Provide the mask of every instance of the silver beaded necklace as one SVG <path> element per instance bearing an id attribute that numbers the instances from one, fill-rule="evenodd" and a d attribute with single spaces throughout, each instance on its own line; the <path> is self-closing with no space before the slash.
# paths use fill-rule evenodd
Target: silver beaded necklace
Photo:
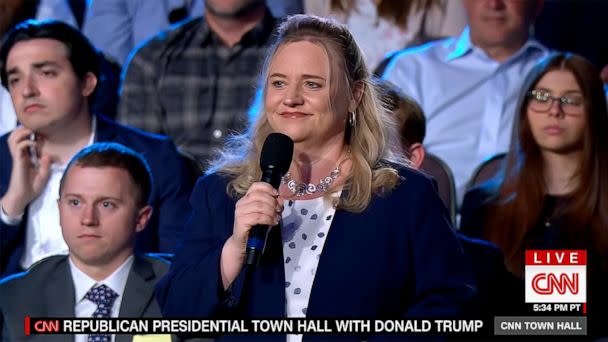
<path id="1" fill-rule="evenodd" d="M 318 184 L 310 183 L 302 183 L 295 180 L 291 178 L 291 172 L 287 172 L 281 179 L 282 184 L 287 184 L 288 189 L 297 197 L 300 197 L 309 194 L 313 194 L 318 193 L 325 192 L 340 174 L 342 165 L 350 156 L 350 150 L 344 159 L 331 171 L 329 175 L 321 179 Z"/>

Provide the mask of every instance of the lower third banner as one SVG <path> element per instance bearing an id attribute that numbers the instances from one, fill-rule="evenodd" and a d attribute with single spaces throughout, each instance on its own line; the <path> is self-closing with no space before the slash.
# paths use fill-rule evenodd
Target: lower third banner
<path id="1" fill-rule="evenodd" d="M 441 333 L 478 333 L 483 326 L 483 320 L 465 319 L 460 320 L 438 319 L 405 319 L 389 320 L 367 319 L 317 319 L 295 318 L 273 319 L 242 319 L 228 320 L 218 319 L 214 320 L 208 319 L 120 318 L 41 318 L 25 317 L 25 335 L 36 334 L 194 334 L 205 335 L 238 334 L 349 334 L 368 334 Z"/>

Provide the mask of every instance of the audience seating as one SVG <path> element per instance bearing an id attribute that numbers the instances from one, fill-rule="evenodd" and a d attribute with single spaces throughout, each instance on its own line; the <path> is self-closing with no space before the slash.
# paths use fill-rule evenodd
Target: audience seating
<path id="1" fill-rule="evenodd" d="M 501 168 L 506 156 L 506 153 L 499 153 L 490 157 L 482 162 L 474 171 L 467 185 L 467 191 L 474 187 L 479 185 L 491 179 L 497 175 Z"/>
<path id="2" fill-rule="evenodd" d="M 454 177 L 448 165 L 438 157 L 430 153 L 426 153 L 425 157 L 420 168 L 420 170 L 435 178 L 437 184 L 439 196 L 447 208 L 449 212 L 452 223 L 456 228 L 456 193 Z"/>

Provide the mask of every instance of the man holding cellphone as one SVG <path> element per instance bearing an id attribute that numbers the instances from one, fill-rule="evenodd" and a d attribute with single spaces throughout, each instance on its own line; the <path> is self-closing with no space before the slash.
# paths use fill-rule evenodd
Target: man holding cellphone
<path id="1" fill-rule="evenodd" d="M 103 116 L 91 112 L 90 105 L 93 101 L 99 77 L 99 56 L 96 50 L 80 32 L 66 24 L 55 21 L 24 21 L 8 33 L 0 51 L 0 76 L 3 85 L 10 93 L 20 126 L 0 138 L 0 277 L 26 269 L 39 260 L 50 255 L 67 254 L 68 248 L 61 234 L 58 210 L 56 204 L 60 180 L 67 163 L 79 150 L 95 142 L 118 142 L 142 154 L 149 161 L 154 179 L 154 184 L 149 203 L 154 209 L 147 229 L 138 235 L 135 247 L 137 252 L 172 252 L 190 211 L 188 200 L 193 182 L 192 176 L 169 138 L 145 133 L 113 122 Z"/>

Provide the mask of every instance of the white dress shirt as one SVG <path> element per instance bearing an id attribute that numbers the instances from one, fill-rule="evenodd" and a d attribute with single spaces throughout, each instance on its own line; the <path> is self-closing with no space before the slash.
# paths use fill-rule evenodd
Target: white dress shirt
<path id="1" fill-rule="evenodd" d="M 68 248 L 63 238 L 59 221 L 59 210 L 57 204 L 57 200 L 59 196 L 59 183 L 67 165 L 51 164 L 49 179 L 41 194 L 30 203 L 29 202 L 26 220 L 25 249 L 20 264 L 23 269 L 27 269 L 36 262 L 48 256 L 62 254 L 68 254 Z M 14 225 L 21 224 L 22 218 L 18 217 L 7 217 L 4 212 L 0 212 L 0 218 L 5 224 Z M 93 144 L 95 138 L 96 124 L 96 117 L 92 115 L 91 126 L 92 133 L 86 146 Z"/>
<path id="2" fill-rule="evenodd" d="M 98 282 L 91 278 L 79 269 L 69 257 L 69 263 L 75 290 L 75 317 L 91 317 L 97 308 L 96 304 L 84 297 L 91 288 L 100 286 L 104 284 L 118 294 L 112 307 L 111 317 L 118 317 L 128 276 L 132 266 L 134 259 L 132 254 L 126 261 L 109 276 L 105 279 Z M 88 335 L 80 334 L 75 336 L 75 342 L 86 342 Z M 116 337 L 112 335 L 112 342 Z"/>
<path id="3" fill-rule="evenodd" d="M 347 13 L 331 9 L 331 1 L 304 0 L 306 13 L 331 18 L 347 26 L 363 53 L 368 69 L 374 70 L 385 57 L 394 51 L 422 43 L 429 38 L 441 38 L 458 34 L 466 25 L 466 14 L 460 1 L 446 0 L 440 0 L 438 4 L 428 9 L 411 10 L 408 16 L 406 28 L 396 23 L 391 18 L 387 19 L 378 14 L 377 0 L 355 0 L 351 10 Z"/>
<path id="4" fill-rule="evenodd" d="M 41 194 L 30 203 L 28 213 L 26 217 L 25 249 L 21 261 L 21 268 L 27 269 L 36 262 L 51 255 L 64 254 L 68 254 L 68 247 L 62 236 L 61 228 L 59 224 L 59 212 L 57 202 L 59 195 L 59 186 L 61 178 L 66 167 L 66 165 L 51 164 L 49 179 Z"/>
<path id="5" fill-rule="evenodd" d="M 48 19 L 58 20 L 66 23 L 78 29 L 78 25 L 74 16 L 71 8 L 67 0 L 40 0 L 37 11 L 36 18 L 38 20 L 50 20 Z"/>
<path id="6" fill-rule="evenodd" d="M 141 43 L 170 27 L 169 14 L 174 9 L 185 6 L 185 0 L 89 0 L 86 17 L 83 24 L 82 31 L 91 41 L 94 45 L 121 65 L 125 64 L 131 51 Z"/>
<path id="7" fill-rule="evenodd" d="M 11 131 L 15 128 L 17 124 L 17 120 L 16 115 L 10 94 L 4 87 L 0 86 L 0 136 L 1 136 Z"/>
<path id="8" fill-rule="evenodd" d="M 286 313 L 288 317 L 306 317 L 306 313 L 309 299 L 318 264 L 330 226 L 333 220 L 335 209 L 331 200 L 320 197 L 314 199 L 290 201 L 285 201 L 282 216 L 281 232 L 283 244 L 283 250 L 285 273 L 285 281 Z M 302 341 L 302 334 L 287 334 L 287 342 Z M 339 197 L 340 191 L 332 195 Z"/>
<path id="9" fill-rule="evenodd" d="M 403 51 L 388 65 L 383 77 L 395 84 L 420 104 L 425 113 L 427 123 L 424 144 L 428 152 L 435 154 L 447 163 L 454 175 L 459 204 L 463 196 L 466 184 L 475 168 L 485 159 L 496 153 L 508 151 L 516 103 L 521 92 L 522 83 L 530 69 L 543 57 L 547 56 L 550 51 L 537 41 L 530 39 L 512 56 L 503 62 L 499 62 L 491 58 L 480 48 L 471 44 L 468 26 L 459 37 L 454 37 Z"/>

